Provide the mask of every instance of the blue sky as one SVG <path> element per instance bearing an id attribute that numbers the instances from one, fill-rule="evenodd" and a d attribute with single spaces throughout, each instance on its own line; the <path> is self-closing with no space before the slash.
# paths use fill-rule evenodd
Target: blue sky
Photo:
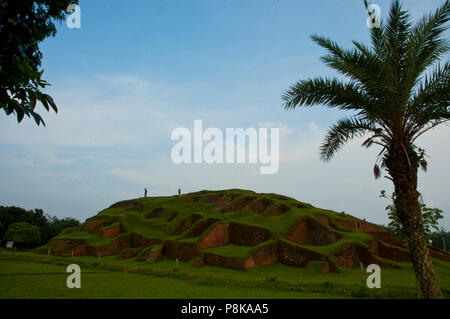
<path id="1" fill-rule="evenodd" d="M 262 192 L 275 192 L 291 196 L 319 207 L 344 211 L 380 224 L 387 223 L 384 207 L 389 203 L 378 198 L 380 189 L 392 190 L 388 180 L 373 180 L 372 169 L 377 150 L 365 150 L 359 147 L 360 141 L 352 142 L 328 164 L 319 161 L 318 148 L 328 126 L 345 114 L 319 107 L 288 112 L 282 109 L 281 94 L 295 81 L 309 77 L 335 75 L 318 60 L 324 51 L 310 40 L 310 35 L 316 33 L 326 35 L 346 47 L 351 46 L 352 39 L 367 42 L 369 31 L 362 1 L 301 0 L 161 0 L 143 1 L 99 0 L 81 1 L 81 29 L 69 29 L 64 23 L 59 25 L 56 37 L 42 42 L 44 78 L 53 85 L 47 89 L 59 106 L 58 114 L 42 112 L 47 127 L 38 127 L 30 120 L 17 124 L 14 118 L 0 115 L 0 204 L 43 209 L 48 213 L 62 217 L 70 216 L 83 220 L 117 201 L 142 196 L 144 187 L 150 188 L 150 195 L 172 195 L 180 187 L 186 192 L 208 189 L 244 188 Z M 174 143 L 170 138 L 171 131 L 178 126 L 192 128 L 194 119 L 202 119 L 205 127 L 231 128 L 242 127 L 280 127 L 280 171 L 274 175 L 259 175 L 259 165 L 226 165 L 172 164 L 169 153 Z M 448 195 L 450 176 L 448 168 L 450 131 L 447 126 L 432 132 L 421 141 L 431 156 L 429 173 L 420 175 L 420 189 L 427 205 L 443 209 L 447 217 L 450 210 Z M 443 0 L 413 0 L 404 2 L 414 18 L 437 7 Z M 391 1 L 376 0 L 385 17 Z M 442 225 L 450 229 L 450 218 L 446 217 Z"/>

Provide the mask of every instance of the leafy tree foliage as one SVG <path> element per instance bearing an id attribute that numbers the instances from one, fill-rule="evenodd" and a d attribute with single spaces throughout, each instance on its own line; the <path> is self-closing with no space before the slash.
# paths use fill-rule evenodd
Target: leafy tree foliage
<path id="1" fill-rule="evenodd" d="M 45 124 L 42 118 L 35 110 L 38 100 L 48 112 L 51 107 L 57 113 L 57 107 L 51 96 L 42 92 L 41 89 L 49 85 L 42 77 L 44 71 L 40 69 L 42 59 L 42 55 L 38 44 L 46 38 L 55 36 L 56 32 L 55 21 L 61 21 L 65 18 L 67 6 L 72 3 L 78 3 L 78 0 L 0 0 L 0 108 L 4 110 L 7 115 L 16 114 L 18 122 L 21 122 L 25 115 L 34 119 L 37 124 Z"/>
<path id="2" fill-rule="evenodd" d="M 60 219 L 54 216 L 47 216 L 47 220 L 46 224 L 41 227 L 42 235 L 42 244 L 46 243 L 56 236 L 61 233 L 62 230 L 67 228 L 74 227 L 81 225 L 79 221 L 73 218 L 68 217 L 66 218 Z"/>
<path id="3" fill-rule="evenodd" d="M 9 226 L 7 231 L 3 239 L 9 241 L 14 241 L 15 245 L 25 247 L 30 247 L 39 243 L 41 239 L 41 235 L 39 229 L 36 225 L 32 225 L 26 222 L 20 222 L 18 223 L 14 223 Z"/>
<path id="4" fill-rule="evenodd" d="M 58 235 L 63 229 L 80 225 L 79 221 L 73 218 L 65 218 L 61 219 L 44 213 L 43 209 L 27 210 L 22 208 L 11 206 L 13 207 L 8 207 L 0 206 L 0 224 L 3 228 L 0 226 L 0 238 L 3 238 L 9 227 L 11 225 L 15 223 L 25 222 L 31 225 L 37 226 L 40 232 L 40 239 L 35 246 L 42 245 L 46 243 L 52 238 Z"/>
<path id="5" fill-rule="evenodd" d="M 423 223 L 423 230 L 427 240 L 431 239 L 432 232 L 439 230 L 439 220 L 443 218 L 443 211 L 437 208 L 428 208 L 424 202 L 423 203 L 423 199 L 420 195 L 419 201 L 420 207 L 422 213 Z M 391 196 L 392 204 L 389 204 L 385 209 L 387 213 L 390 220 L 387 229 L 396 237 L 404 239 L 407 241 L 407 237 L 403 226 L 397 214 L 396 213 L 396 209 L 394 204 L 395 200 L 395 193 L 392 193 Z M 384 189 L 379 196 L 383 198 L 387 198 Z"/>

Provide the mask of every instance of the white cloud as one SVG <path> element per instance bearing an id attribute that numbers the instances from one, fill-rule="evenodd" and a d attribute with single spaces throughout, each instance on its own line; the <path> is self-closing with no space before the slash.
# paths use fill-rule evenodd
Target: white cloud
<path id="1" fill-rule="evenodd" d="M 29 120 L 19 125 L 11 118 L 3 118 L 0 128 L 1 143 L 12 149 L 0 154 L 4 168 L 0 175 L 1 201 L 8 204 L 47 208 L 53 212 L 85 218 L 118 200 L 142 196 L 143 187 L 149 188 L 152 195 L 174 195 L 179 187 L 185 192 L 207 189 L 245 188 L 261 192 L 273 192 L 288 195 L 320 207 L 343 211 L 379 223 L 388 222 L 384 210 L 387 202 L 377 198 L 381 189 L 391 190 L 392 186 L 387 179 L 374 180 L 372 170 L 377 152 L 376 148 L 366 150 L 360 146 L 362 139 L 347 144 L 329 163 L 320 162 L 319 149 L 327 128 L 309 120 L 294 126 L 291 113 L 279 112 L 279 105 L 251 105 L 228 109 L 226 103 L 234 106 L 242 104 L 240 97 L 234 97 L 207 111 L 183 100 L 184 92 L 189 86 L 180 89 L 129 76 L 97 76 L 96 80 L 100 83 L 95 92 L 89 88 L 75 87 L 68 92 L 55 92 L 55 99 L 61 101 L 59 114 L 45 114 L 47 128 L 38 127 Z M 188 164 L 174 165 L 170 159 L 170 150 L 175 142 L 170 140 L 171 129 L 181 126 L 193 126 L 193 119 L 202 119 L 205 127 L 280 127 L 280 171 L 273 175 L 259 175 L 260 164 Z M 431 156 L 428 173 L 420 175 L 420 189 L 427 204 L 441 208 L 447 216 L 450 208 L 448 196 L 450 173 L 447 166 L 450 161 L 450 153 L 447 147 L 450 141 L 450 128 L 442 127 L 424 137 L 421 141 Z M 267 121 L 272 115 L 258 112 L 259 108 L 273 109 L 278 119 Z M 443 225 L 450 229 L 450 219 L 446 217 Z M 23 192 L 31 195 L 24 199 Z"/>
<path id="2" fill-rule="evenodd" d="M 146 171 L 142 171 L 127 169 L 118 168 L 115 168 L 108 170 L 108 173 L 119 177 L 127 181 L 140 186 L 145 186 L 155 180 L 154 176 L 145 172 Z"/>
<path id="3" fill-rule="evenodd" d="M 347 145 L 328 163 L 324 163 L 319 160 L 319 146 L 326 131 L 314 123 L 309 123 L 306 127 L 297 129 L 286 126 L 287 131 L 293 132 L 281 138 L 280 155 L 280 172 L 274 175 L 266 176 L 259 174 L 260 164 L 185 164 L 175 165 L 169 162 L 160 161 L 156 164 L 143 163 L 137 167 L 126 169 L 115 169 L 109 172 L 139 186 L 148 185 L 155 185 L 156 193 L 161 195 L 174 193 L 179 185 L 183 185 L 183 192 L 208 189 L 245 188 L 261 192 L 273 192 L 285 194 L 320 207 L 343 211 L 374 222 L 387 224 L 387 218 L 384 208 L 389 202 L 379 198 L 379 192 L 384 188 L 388 193 L 392 191 L 391 181 L 383 178 L 375 181 L 372 170 L 378 151 L 375 147 L 368 150 L 360 146 L 363 139 L 354 140 Z M 437 161 L 430 161 L 430 172 L 433 176 L 421 176 L 419 186 L 429 207 L 434 205 L 445 210 L 450 210 L 450 203 L 444 195 L 450 184 L 450 173 L 446 167 L 446 162 L 450 161 L 450 152 L 441 149 L 450 141 L 450 131 L 446 126 L 431 133 L 427 139 L 434 143 L 426 143 L 430 152 L 440 145 L 439 157 Z M 432 185 L 436 180 L 435 172 L 439 172 L 439 183 Z M 448 216 L 441 225 L 450 225 Z M 269 128 L 280 124 L 267 123 Z"/>

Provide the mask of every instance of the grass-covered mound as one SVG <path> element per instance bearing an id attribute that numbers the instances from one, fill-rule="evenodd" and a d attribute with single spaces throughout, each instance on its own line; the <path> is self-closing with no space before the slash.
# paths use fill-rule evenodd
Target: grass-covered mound
<path id="1" fill-rule="evenodd" d="M 359 267 L 360 261 L 365 265 L 373 263 L 386 267 L 397 267 L 397 262 L 409 261 L 409 254 L 399 241 L 394 239 L 381 227 L 346 214 L 317 208 L 288 197 L 275 194 L 260 194 L 245 190 L 234 189 L 221 191 L 204 191 L 177 196 L 141 198 L 117 202 L 77 227 L 68 229 L 36 252 L 67 256 L 106 256 L 115 255 L 122 259 L 132 258 L 144 262 L 157 262 L 164 256 L 198 266 L 205 265 L 220 266 L 237 269 L 245 269 L 280 263 L 292 266 L 307 267 L 312 265 L 322 272 L 337 272 L 343 268 Z M 449 254 L 433 249 L 433 257 L 450 260 Z"/>

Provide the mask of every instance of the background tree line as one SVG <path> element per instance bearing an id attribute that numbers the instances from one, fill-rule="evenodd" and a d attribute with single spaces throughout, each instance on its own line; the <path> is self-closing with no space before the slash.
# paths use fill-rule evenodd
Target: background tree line
<path id="1" fill-rule="evenodd" d="M 431 242 L 432 246 L 437 248 L 442 249 L 448 252 L 450 252 L 450 231 L 448 231 L 443 227 L 442 226 L 439 230 L 432 232 L 427 236 Z M 379 225 L 385 227 L 387 231 L 391 233 L 394 237 L 398 238 L 402 238 L 402 237 L 398 235 L 398 229 L 396 229 L 394 225 L 388 224 L 390 225 Z"/>
<path id="2" fill-rule="evenodd" d="M 79 221 L 73 218 L 67 217 L 62 219 L 55 216 L 52 216 L 44 213 L 43 209 L 28 210 L 18 207 L 12 206 L 10 207 L 0 206 L 0 239 L 2 242 L 2 246 L 4 246 L 5 241 L 14 241 L 16 246 L 24 248 L 32 248 L 40 246 L 50 241 L 50 239 L 58 235 L 63 229 L 80 225 Z"/>

